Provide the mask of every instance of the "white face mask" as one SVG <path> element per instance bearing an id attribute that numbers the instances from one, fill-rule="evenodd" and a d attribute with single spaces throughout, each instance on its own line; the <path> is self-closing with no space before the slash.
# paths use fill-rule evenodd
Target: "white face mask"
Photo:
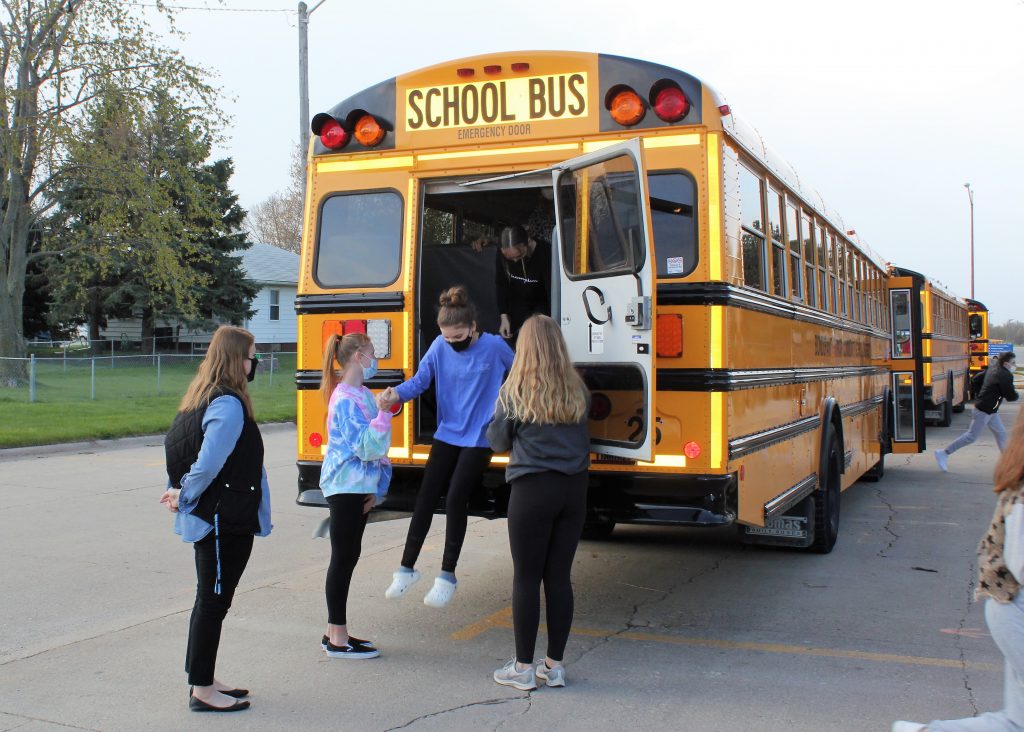
<path id="1" fill-rule="evenodd" d="M 1004 365 L 1011 373 L 1015 372 L 1016 368 L 1016 360 L 1011 360 L 1004 364 Z"/>

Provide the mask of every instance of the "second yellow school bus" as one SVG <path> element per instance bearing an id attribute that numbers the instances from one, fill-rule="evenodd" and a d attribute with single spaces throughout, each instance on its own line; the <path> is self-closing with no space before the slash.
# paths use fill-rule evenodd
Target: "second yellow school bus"
<path id="1" fill-rule="evenodd" d="M 369 387 L 394 385 L 409 377 L 438 331 L 434 322 L 439 291 L 463 283 L 480 309 L 480 330 L 497 331 L 494 248 L 476 251 L 505 225 L 531 222 L 534 233 L 552 244 L 551 308 L 594 398 L 589 422 L 593 451 L 587 532 L 608 533 L 617 522 L 741 527 L 744 540 L 831 550 L 839 531 L 839 494 L 861 477 L 881 477 L 887 451 L 915 451 L 923 447 L 919 369 L 899 370 L 890 312 L 892 299 L 919 297 L 920 282 L 889 279 L 883 263 L 851 239 L 841 218 L 704 83 L 683 71 L 628 58 L 589 53 L 515 52 L 463 59 L 404 74 L 354 94 L 312 121 L 299 295 L 298 450 L 299 503 L 323 505 L 318 487 L 326 413 L 317 392 L 323 343 L 331 332 L 366 331 L 374 341 L 382 370 Z M 393 425 L 394 482 L 384 508 L 411 510 L 435 425 L 432 397 L 427 393 L 400 412 Z M 504 516 L 509 491 L 501 476 L 507 457 L 496 456 L 470 507 L 479 515 Z M 904 324 L 920 343 L 920 312 L 908 307 Z"/>

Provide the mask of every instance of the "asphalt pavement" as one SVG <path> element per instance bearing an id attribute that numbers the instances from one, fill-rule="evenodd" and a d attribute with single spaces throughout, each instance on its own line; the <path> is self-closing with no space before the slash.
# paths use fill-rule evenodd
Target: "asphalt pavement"
<path id="1" fill-rule="evenodd" d="M 568 687 L 526 693 L 495 685 L 490 674 L 512 655 L 511 567 L 505 522 L 471 519 L 453 605 L 440 611 L 421 602 L 439 568 L 445 519 L 436 517 L 420 562 L 425 579 L 400 601 L 382 597 L 401 555 L 408 519 L 369 524 L 349 600 L 350 630 L 378 642 L 383 655 L 371 661 L 328 660 L 318 646 L 325 622 L 323 586 L 330 544 L 310 537 L 325 513 L 295 505 L 295 425 L 269 425 L 263 430 L 273 498 L 274 533 L 257 544 L 225 625 L 217 676 L 252 690 L 252 708 L 234 715 L 198 715 L 187 710 L 188 686 L 181 666 L 195 584 L 192 551 L 171 532 L 172 517 L 157 502 L 165 481 L 161 437 L 0 451 L 0 555 L 0 730 L 169 730 L 202 725 L 220 730 L 798 730 L 888 730 L 893 719 L 959 718 L 1001 706 L 1002 660 L 985 627 L 981 605 L 972 603 L 976 547 L 996 503 L 989 478 L 998 454 L 990 434 L 951 458 L 949 474 L 939 473 L 931 454 L 889 458 L 882 483 L 858 483 L 843 494 L 840 539 L 830 556 L 741 546 L 732 531 L 619 526 L 608 541 L 581 543 L 574 567 L 576 623 L 567 651 Z M 946 429 L 929 428 L 929 449 L 948 443 L 968 425 L 969 410 Z M 1009 427 L 1019 409 L 1007 404 L 1000 412 Z"/>

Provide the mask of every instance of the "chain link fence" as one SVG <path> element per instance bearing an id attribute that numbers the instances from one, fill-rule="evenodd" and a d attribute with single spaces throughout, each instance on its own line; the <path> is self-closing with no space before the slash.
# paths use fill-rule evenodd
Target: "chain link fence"
<path id="1" fill-rule="evenodd" d="M 49 348 L 52 355 L 31 354 L 27 359 L 0 359 L 21 362 L 26 378 L 13 385 L 0 385 L 0 401 L 37 403 L 100 400 L 183 394 L 205 354 L 205 348 L 200 352 L 121 355 L 93 355 L 88 346 L 77 350 L 61 345 Z M 294 388 L 296 352 L 269 351 L 258 353 L 261 362 L 250 388 L 255 392 Z"/>

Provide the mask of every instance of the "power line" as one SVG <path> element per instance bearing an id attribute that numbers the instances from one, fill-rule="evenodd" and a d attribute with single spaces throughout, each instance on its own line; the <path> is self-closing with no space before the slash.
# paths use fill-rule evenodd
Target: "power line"
<path id="1" fill-rule="evenodd" d="M 277 9 L 237 8 L 221 7 L 199 6 L 188 6 L 174 5 L 166 3 L 159 5 L 155 3 L 149 3 L 135 2 L 131 4 L 141 7 L 145 7 L 156 8 L 160 7 L 175 10 L 203 11 L 212 12 L 258 13 L 282 13 L 295 14 L 296 10 L 283 8 Z"/>

